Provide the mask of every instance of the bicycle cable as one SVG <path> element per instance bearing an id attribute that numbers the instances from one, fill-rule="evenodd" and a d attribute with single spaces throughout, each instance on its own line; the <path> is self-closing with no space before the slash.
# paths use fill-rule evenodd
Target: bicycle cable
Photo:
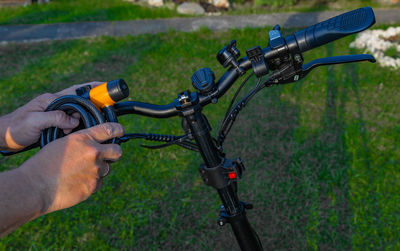
<path id="1" fill-rule="evenodd" d="M 224 141 L 225 140 L 233 125 L 239 113 L 254 96 L 263 88 L 272 86 L 274 84 L 273 79 L 274 78 L 269 77 L 269 78 L 265 80 L 262 84 L 260 84 L 261 80 L 261 78 L 259 78 L 255 87 L 233 107 L 224 121 L 223 121 L 218 134 L 218 138 L 217 141 L 219 146 L 222 146 Z"/>
<path id="2" fill-rule="evenodd" d="M 198 146 L 194 143 L 189 140 L 187 139 L 189 139 L 191 135 L 190 134 L 186 134 L 181 136 L 169 135 L 156 134 L 148 133 L 129 133 L 131 134 L 126 134 L 122 137 L 120 139 L 121 143 L 126 142 L 131 139 L 143 139 L 151 141 L 166 142 L 168 142 L 164 144 L 151 146 L 141 144 L 141 146 L 146 148 L 153 149 L 158 149 L 174 145 L 175 144 L 184 148 L 194 151 L 199 152 Z"/>
<path id="3" fill-rule="evenodd" d="M 254 71 L 252 71 L 243 81 L 240 86 L 235 93 L 233 98 L 232 99 L 230 104 L 229 107 L 228 107 L 224 117 L 223 121 L 225 121 L 232 107 L 232 104 L 233 106 L 235 100 L 243 87 L 251 77 L 252 76 L 254 75 Z"/>

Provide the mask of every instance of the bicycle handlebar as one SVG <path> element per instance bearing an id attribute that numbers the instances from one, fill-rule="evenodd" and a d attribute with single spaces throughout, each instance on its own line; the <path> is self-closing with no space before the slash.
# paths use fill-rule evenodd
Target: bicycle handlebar
<path id="1" fill-rule="evenodd" d="M 282 39 L 282 44 L 278 46 L 269 45 L 261 51 L 266 62 L 271 62 L 285 55 L 292 54 L 301 53 L 351 34 L 365 30 L 375 23 L 375 17 L 372 8 L 368 7 L 358 9 L 348 12 L 319 23 L 297 32 Z M 176 98 L 172 103 L 165 105 L 158 105 L 147 103 L 132 101 L 116 103 L 114 107 L 117 115 L 136 114 L 157 118 L 166 118 L 179 115 L 181 106 L 179 101 Z M 252 61 L 246 56 L 237 61 L 237 67 L 230 67 L 221 78 L 217 81 L 215 90 L 211 94 L 205 95 L 196 93 L 199 105 L 204 106 L 223 96 L 236 80 L 248 70 L 252 68 Z"/>
<path id="2" fill-rule="evenodd" d="M 137 114 L 157 118 L 166 118 L 176 116 L 180 112 L 176 108 L 175 101 L 169 104 L 165 105 L 158 105 L 140 102 L 132 101 L 128 101 L 124 102 L 119 102 L 114 105 L 115 112 L 117 116 L 128 114 Z"/>
<path id="3" fill-rule="evenodd" d="M 179 115 L 181 105 L 177 98 L 173 102 L 165 105 L 157 105 L 148 103 L 133 101 L 128 101 L 116 103 L 114 107 L 117 116 L 129 114 L 137 114 L 150 117 L 157 118 L 167 118 Z M 237 79 L 240 75 L 233 69 L 229 69 L 218 81 L 216 90 L 212 94 L 205 96 L 200 94 L 196 94 L 199 103 L 202 107 L 211 103 L 213 99 L 217 99 L 224 95 L 227 91 Z M 244 69 L 247 70 L 252 67 L 249 61 L 246 57 L 241 60 Z"/>
<path id="4" fill-rule="evenodd" d="M 181 105 L 177 98 L 173 102 L 165 105 L 159 105 L 141 102 L 133 101 L 128 101 L 116 103 L 114 106 L 115 112 L 117 116 L 129 114 L 137 114 L 150 117 L 157 118 L 167 118 L 179 115 Z M 228 70 L 220 79 L 217 84 L 217 89 L 213 94 L 206 96 L 200 94 L 196 94 L 199 103 L 202 107 L 211 103 L 213 99 L 217 99 L 225 94 L 225 93 L 232 85 L 237 79 L 240 75 L 234 70 Z"/>

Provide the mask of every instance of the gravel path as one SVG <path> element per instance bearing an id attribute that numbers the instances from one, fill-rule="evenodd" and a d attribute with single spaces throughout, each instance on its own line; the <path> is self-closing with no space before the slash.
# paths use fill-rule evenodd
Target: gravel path
<path id="1" fill-rule="evenodd" d="M 233 16 L 207 16 L 192 18 L 178 18 L 147 20 L 117 21 L 49 24 L 27 25 L 4 25 L 0 26 L 0 43 L 15 42 L 30 42 L 50 40 L 71 39 L 87 37 L 104 36 L 118 36 L 165 32 L 169 30 L 186 31 L 193 31 L 201 27 L 207 27 L 213 30 L 224 30 L 232 28 L 257 27 L 272 26 L 279 23 L 283 28 L 306 27 L 342 13 L 337 11 L 327 11 L 325 12 L 299 13 L 282 13 L 259 15 Z M 374 10 L 376 18 L 377 24 L 385 24 L 400 23 L 400 9 L 391 9 L 389 10 Z"/>

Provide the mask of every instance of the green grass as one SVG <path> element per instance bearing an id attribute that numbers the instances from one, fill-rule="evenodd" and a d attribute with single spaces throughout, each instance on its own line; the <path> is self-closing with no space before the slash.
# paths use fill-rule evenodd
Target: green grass
<path id="1" fill-rule="evenodd" d="M 281 250 L 398 250 L 400 246 L 400 183 L 400 137 L 399 94 L 400 72 L 381 68 L 377 64 L 358 63 L 317 68 L 305 79 L 294 84 L 273 87 L 263 91 L 242 111 L 225 145 L 229 157 L 241 156 L 247 168 L 239 185 L 239 195 L 241 199 L 254 204 L 255 208 L 248 212 L 249 219 L 257 230 L 266 249 Z M 238 250 L 229 226 L 219 228 L 216 223 L 220 203 L 216 192 L 202 184 L 197 169 L 201 162 L 199 155 L 177 147 L 152 151 L 139 147 L 139 141 L 122 144 L 124 154 L 121 160 L 113 165 L 113 172 L 106 178 L 103 189 L 83 203 L 69 209 L 43 216 L 23 226 L 0 241 L 0 249 L 89 249 L 186 250 Z M 0 46 L 0 86 L 1 114 L 6 114 L 42 92 L 53 92 L 74 84 L 94 80 L 105 81 L 122 77 L 128 82 L 131 92 L 130 99 L 159 104 L 170 103 L 181 90 L 191 89 L 190 75 L 201 67 L 210 67 L 219 78 L 225 70 L 215 60 L 215 53 L 232 39 L 237 39 L 239 49 L 243 52 L 254 45 L 266 46 L 266 28 L 213 32 L 206 30 L 190 33 L 169 32 L 164 34 L 114 38 L 105 37 L 93 39 Z M 180 118 L 158 120 L 131 115 L 119 119 L 128 132 L 147 132 L 181 134 Z M 306 62 L 315 58 L 361 52 L 348 49 L 354 35 L 304 54 Z M 239 83 L 236 83 L 226 96 L 204 109 L 215 134 L 225 109 Z M 17 156 L 0 158 L 0 170 L 15 168 L 35 152 L 28 152 Z"/>
<path id="2" fill-rule="evenodd" d="M 396 47 L 394 46 L 393 46 L 389 48 L 384 52 L 385 56 L 393 57 L 394 58 L 398 58 L 400 53 L 398 52 Z"/>
<path id="3" fill-rule="evenodd" d="M 137 5 L 121 0 L 109 0 L 105 1 L 97 0 L 87 0 L 83 1 L 75 0 L 55 0 L 47 4 L 37 5 L 32 5 L 24 7 L 8 7 L 0 8 L 0 24 L 28 24 L 73 22 L 86 21 L 113 21 L 124 20 L 145 19 L 165 18 L 183 16 L 179 14 L 174 10 L 171 10 L 166 7 L 154 8 Z"/>
<path id="4" fill-rule="evenodd" d="M 304 12 L 327 11 L 340 11 L 351 10 L 367 6 L 370 6 L 374 8 L 393 8 L 393 6 L 387 6 L 380 4 L 375 1 L 365 0 L 353 0 L 349 1 L 343 0 L 328 1 L 314 0 L 304 0 L 292 5 L 286 5 L 282 6 L 276 5 L 264 6 L 266 5 L 254 5 L 250 3 L 247 3 L 243 5 L 234 5 L 233 9 L 229 11 L 229 14 L 235 15 L 258 14 L 272 13 L 289 12 Z M 262 0 L 258 2 L 263 2 Z"/>
<path id="5" fill-rule="evenodd" d="M 141 19 L 148 19 L 178 17 L 188 16 L 179 14 L 176 10 L 165 7 L 159 8 L 153 8 L 143 5 L 139 5 L 126 2 L 122 0 L 109 0 L 105 1 L 97 0 L 87 0 L 83 1 L 75 0 L 52 0 L 50 3 L 41 5 L 31 5 L 24 7 L 8 7 L 0 8 L 0 25 L 9 24 L 41 24 L 71 22 L 88 21 L 113 21 Z M 294 11 L 297 12 L 305 12 L 334 10 L 349 10 L 367 6 L 378 7 L 388 7 L 376 3 L 375 1 L 354 0 L 350 1 L 341 0 L 333 1 L 326 1 L 314 0 L 310 1 L 302 0 L 295 5 L 273 6 L 256 6 L 252 3 L 238 4 L 234 4 L 232 9 L 222 13 L 228 15 L 236 15 L 259 14 Z"/>

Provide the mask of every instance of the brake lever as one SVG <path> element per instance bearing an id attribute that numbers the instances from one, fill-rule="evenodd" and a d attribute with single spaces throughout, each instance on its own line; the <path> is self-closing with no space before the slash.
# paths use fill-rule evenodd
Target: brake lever
<path id="1" fill-rule="evenodd" d="M 281 68 L 270 75 L 270 79 L 273 79 L 275 84 L 283 84 L 295 82 L 303 78 L 313 69 L 320 66 L 329 65 L 349 63 L 356 62 L 364 61 L 368 61 L 374 63 L 376 62 L 375 58 L 371 55 L 367 54 L 360 54 L 356 55 L 350 55 L 329 57 L 312 60 L 312 61 L 308 63 L 303 65 L 299 65 L 287 64 L 281 67 Z"/>
<path id="2" fill-rule="evenodd" d="M 322 58 L 313 60 L 310 62 L 302 66 L 302 74 L 301 78 L 305 77 L 311 70 L 317 67 L 325 65 L 329 65 L 340 64 L 356 62 L 364 61 L 368 61 L 374 63 L 376 62 L 376 60 L 372 55 L 368 54 L 358 54 L 356 55 L 350 55 L 338 56 Z"/>

